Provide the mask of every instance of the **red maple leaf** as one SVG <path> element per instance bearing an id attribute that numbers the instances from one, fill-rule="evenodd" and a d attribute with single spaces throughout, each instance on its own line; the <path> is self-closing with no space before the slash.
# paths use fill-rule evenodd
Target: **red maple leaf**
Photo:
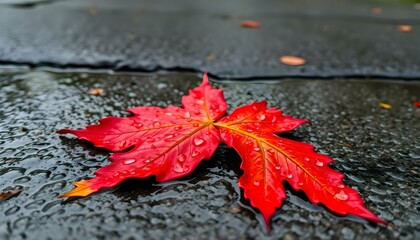
<path id="1" fill-rule="evenodd" d="M 73 183 L 77 187 L 61 197 L 86 196 L 103 188 L 113 187 L 129 178 L 144 178 L 155 175 L 158 182 L 168 181 L 182 177 L 192 172 L 202 159 L 210 159 L 221 141 L 234 148 L 242 158 L 241 168 L 244 172 L 239 181 L 239 185 L 244 191 L 245 198 L 249 199 L 252 206 L 258 209 L 264 217 L 267 226 L 273 213 L 279 208 L 286 196 L 282 181 L 287 181 L 296 190 L 304 191 L 312 203 L 321 203 L 334 212 L 342 215 L 352 214 L 381 223 L 386 223 L 364 207 L 363 201 L 356 191 L 342 183 L 344 175 L 326 166 L 333 161 L 330 157 L 314 152 L 314 146 L 282 138 L 274 134 L 292 130 L 307 121 L 282 115 L 282 111 L 275 108 L 267 108 L 265 100 L 236 108 L 230 115 L 224 117 L 227 106 L 222 90 L 218 90 L 211 87 L 205 74 L 202 84 L 181 99 L 183 108 L 172 106 L 166 108 L 152 107 L 137 107 L 126 110 L 134 115 L 130 117 L 108 117 L 100 120 L 98 125 L 91 125 L 82 130 L 61 129 L 58 133 L 71 133 L 82 139 L 90 141 L 97 147 L 102 147 L 114 152 L 110 157 L 112 164 L 103 167 L 95 172 L 96 177 Z"/>

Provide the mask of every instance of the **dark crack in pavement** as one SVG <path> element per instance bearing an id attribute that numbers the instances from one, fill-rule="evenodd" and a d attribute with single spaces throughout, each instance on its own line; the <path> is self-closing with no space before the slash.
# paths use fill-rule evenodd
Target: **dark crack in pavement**
<path id="1" fill-rule="evenodd" d="M 420 82 L 369 80 L 304 80 L 261 82 L 217 82 L 215 86 L 224 90 L 230 109 L 254 101 L 267 99 L 270 105 L 284 110 L 286 114 L 310 120 L 312 125 L 303 126 L 284 136 L 314 144 L 319 152 L 331 155 L 336 161 L 330 166 L 346 174 L 345 182 L 359 191 L 369 209 L 385 220 L 391 222 L 389 226 L 377 225 L 352 216 L 342 217 L 334 215 L 320 206 L 309 204 L 303 193 L 287 190 L 288 198 L 272 219 L 272 232 L 267 235 L 260 218 L 241 195 L 237 180 L 241 173 L 239 155 L 222 145 L 210 161 L 204 161 L 192 175 L 182 180 L 159 184 L 152 179 L 126 181 L 118 188 L 87 197 L 64 201 L 56 197 L 72 188 L 71 182 L 91 177 L 96 169 L 109 163 L 107 151 L 95 148 L 90 144 L 70 136 L 60 136 L 54 132 L 63 127 L 80 128 L 108 115 L 125 115 L 124 109 L 139 105 L 155 105 L 164 107 L 170 104 L 179 105 L 181 96 L 201 82 L 197 75 L 181 73 L 143 74 L 61 73 L 42 70 L 8 69 L 0 73 L 0 158 L 0 192 L 17 189 L 21 192 L 0 202 L 0 239 L 281 239 L 418 239 L 420 235 L 420 180 L 419 109 L 411 104 L 419 98 Z M 99 87 L 105 91 L 98 95 L 89 95 L 88 90 Z M 391 109 L 379 108 L 380 102 L 391 104 Z"/>

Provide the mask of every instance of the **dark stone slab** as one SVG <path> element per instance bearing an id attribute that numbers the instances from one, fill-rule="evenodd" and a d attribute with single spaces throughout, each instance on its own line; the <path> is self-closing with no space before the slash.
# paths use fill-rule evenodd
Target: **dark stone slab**
<path id="1" fill-rule="evenodd" d="M 90 144 L 70 136 L 60 136 L 54 132 L 63 127 L 80 128 L 108 115 L 124 115 L 123 109 L 139 105 L 159 105 L 178 104 L 182 95 L 201 82 L 197 76 L 189 74 L 135 75 L 92 73 L 57 73 L 45 71 L 3 70 L 0 76 L 0 175 L 0 190 L 21 189 L 20 194 L 0 202 L 0 239 L 9 239 L 224 239 L 378 239 L 419 239 L 420 212 L 419 119 L 420 110 L 410 103 L 418 98 L 420 82 L 394 82 L 377 80 L 349 81 L 302 80 L 247 83 L 224 82 L 212 84 L 224 90 L 230 109 L 253 101 L 267 99 L 270 106 L 275 106 L 296 117 L 309 119 L 313 124 L 300 127 L 284 137 L 314 144 L 320 152 L 330 155 L 337 160 L 331 166 L 347 175 L 345 182 L 359 190 L 368 208 L 385 220 L 391 222 L 389 226 L 376 225 L 352 216 L 344 217 L 335 216 L 320 206 L 309 204 L 302 193 L 295 193 L 288 188 L 288 198 L 273 218 L 271 235 L 267 235 L 260 218 L 243 198 L 237 184 L 240 160 L 234 151 L 222 145 L 210 161 L 204 161 L 192 175 L 179 181 L 157 184 L 151 179 L 125 182 L 117 189 L 96 194 L 88 197 L 64 201 L 56 197 L 72 188 L 71 182 L 92 177 L 94 171 L 107 163 L 108 151 L 95 148 Z M 102 88 L 106 92 L 102 95 L 87 95 L 90 88 Z M 378 106 L 382 101 L 391 104 L 392 109 L 383 109 Z"/>
<path id="2" fill-rule="evenodd" d="M 377 76 L 405 78 L 420 78 L 420 11 L 415 9 L 412 4 L 387 4 L 374 1 L 334 0 L 312 1 L 299 0 L 273 1 L 232 0 L 228 2 L 221 0 L 210 1 L 202 0 L 140 1 L 93 0 L 91 1 L 49 1 L 48 4 L 25 8 L 15 8 L 8 5 L 0 6 L 0 63 L 27 64 L 34 66 L 44 65 L 63 67 L 81 67 L 147 71 L 168 70 L 208 71 L 213 75 L 221 78 L 298 77 Z M 284 55 L 296 55 L 307 59 L 307 65 L 296 67 L 283 65 L 277 59 Z M 257 29 L 242 28 L 239 23 L 245 19 L 259 20 L 262 25 Z M 399 24 L 411 24 L 414 30 L 409 33 L 401 32 L 396 29 Z M 372 7 L 382 7 L 382 14 L 371 14 Z"/>

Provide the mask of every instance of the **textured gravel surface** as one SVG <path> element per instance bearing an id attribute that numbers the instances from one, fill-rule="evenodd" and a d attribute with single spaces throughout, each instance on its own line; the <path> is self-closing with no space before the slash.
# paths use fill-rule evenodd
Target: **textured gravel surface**
<path id="1" fill-rule="evenodd" d="M 298 77 L 377 76 L 403 78 L 420 78 L 420 11 L 415 9 L 412 4 L 389 4 L 365 0 L 321 0 L 317 1 L 295 0 L 274 1 L 238 0 L 225 1 L 221 0 L 173 0 L 164 2 L 149 0 L 101 0 L 41 1 L 31 0 L 42 3 L 19 7 L 15 5 L 0 5 L 0 62 L 65 67 L 84 67 L 152 71 L 161 69 L 170 70 L 208 71 L 213 75 L 221 78 Z M 307 65 L 294 67 L 284 65 L 277 60 L 284 55 L 296 55 L 307 59 Z M 248 19 L 260 21 L 262 26 L 256 29 L 242 28 L 240 22 Z M 412 32 L 398 32 L 398 25 L 408 24 L 413 27 Z M 371 13 L 374 6 L 382 9 L 380 14 Z"/>
<path id="2" fill-rule="evenodd" d="M 190 74 L 131 75 L 96 73 L 57 73 L 45 71 L 2 70 L 0 76 L 0 191 L 21 190 L 20 193 L 0 201 L 0 239 L 11 239 L 223 239 L 253 238 L 260 239 L 418 239 L 420 235 L 420 180 L 419 109 L 412 105 L 412 101 L 419 100 L 420 82 L 369 80 L 326 81 L 300 80 L 250 83 L 226 82 L 213 84 L 225 91 L 230 109 L 251 101 L 267 99 L 270 105 L 284 109 L 286 114 L 310 120 L 312 125 L 303 126 L 284 136 L 314 144 L 320 152 L 325 153 L 337 160 L 330 166 L 346 174 L 345 182 L 359 190 L 368 208 L 385 220 L 391 222 L 389 226 L 377 225 L 352 216 L 338 217 L 319 206 L 308 203 L 303 193 L 293 191 L 288 187 L 288 198 L 273 218 L 271 234 L 267 234 L 261 219 L 242 196 L 236 182 L 241 173 L 239 167 L 240 159 L 234 151 L 222 145 L 210 161 L 204 161 L 192 175 L 182 180 L 161 184 L 155 183 L 153 179 L 127 181 L 118 188 L 87 197 L 64 201 L 56 197 L 72 188 L 71 182 L 92 177 L 94 171 L 107 163 L 108 152 L 71 136 L 60 136 L 54 131 L 63 127 L 80 128 L 108 115 L 124 115 L 123 109 L 138 105 L 178 105 L 181 97 L 189 88 L 197 86 L 200 81 L 198 76 Z M 103 88 L 103 95 L 91 95 L 86 92 L 93 88 Z M 392 105 L 391 110 L 378 107 L 381 101 Z"/>

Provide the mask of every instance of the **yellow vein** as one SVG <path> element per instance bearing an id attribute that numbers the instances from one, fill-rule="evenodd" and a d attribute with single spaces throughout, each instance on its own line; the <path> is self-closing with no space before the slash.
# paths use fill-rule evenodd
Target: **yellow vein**
<path id="1" fill-rule="evenodd" d="M 266 142 L 264 138 L 260 138 L 245 131 L 231 127 L 228 125 L 218 123 L 214 123 L 213 125 L 220 128 L 225 128 L 239 133 L 248 136 L 257 140 L 263 142 L 268 145 L 275 149 L 293 162 L 308 175 L 317 183 L 324 189 L 332 195 L 336 193 L 332 193 L 325 185 L 318 181 L 318 179 L 313 175 L 297 161 L 291 156 L 286 152 L 279 148 L 275 145 L 267 141 Z"/>

